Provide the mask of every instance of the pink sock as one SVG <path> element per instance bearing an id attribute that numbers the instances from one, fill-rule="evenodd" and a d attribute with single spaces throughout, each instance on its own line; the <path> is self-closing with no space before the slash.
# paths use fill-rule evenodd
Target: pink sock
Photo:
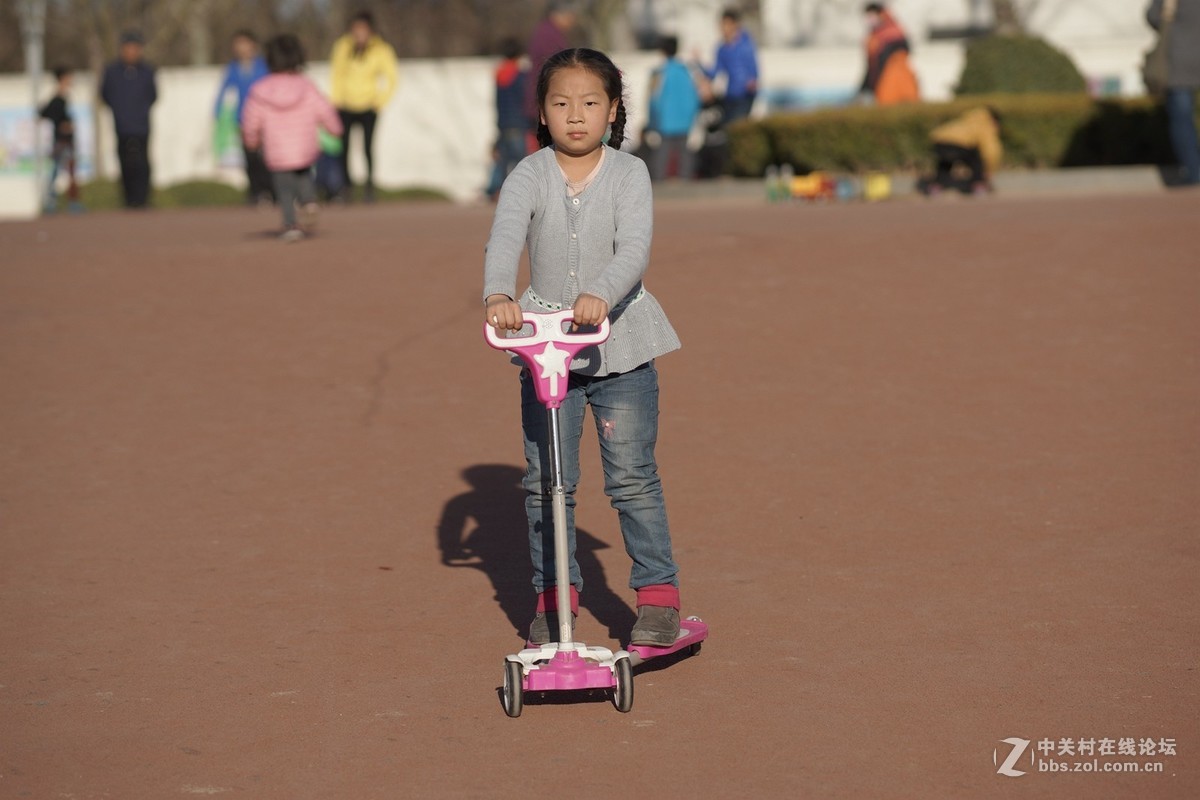
<path id="1" fill-rule="evenodd" d="M 678 587 L 668 584 L 659 584 L 642 587 L 637 590 L 637 607 L 650 606 L 669 607 L 680 611 L 680 597 Z"/>
<path id="2" fill-rule="evenodd" d="M 557 611 L 557 592 L 556 587 L 551 587 L 538 594 L 536 612 Z M 570 601 L 572 613 L 578 615 L 579 601 L 579 594 L 577 589 L 573 585 L 569 587 L 570 595 Z"/>

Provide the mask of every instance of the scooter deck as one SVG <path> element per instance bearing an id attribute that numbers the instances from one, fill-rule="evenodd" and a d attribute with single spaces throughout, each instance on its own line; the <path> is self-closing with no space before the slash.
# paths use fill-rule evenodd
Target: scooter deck
<path id="1" fill-rule="evenodd" d="M 690 647 L 696 646 L 707 639 L 709 630 L 707 624 L 694 616 L 681 620 L 679 633 L 674 643 L 667 647 L 659 647 L 643 645 L 631 645 L 627 648 L 633 665 L 637 665 L 651 659 L 673 654 Z"/>
<path id="2" fill-rule="evenodd" d="M 646 645 L 632 645 L 626 650 L 633 658 L 634 665 L 650 658 L 669 655 L 702 642 L 708 638 L 708 624 L 693 616 L 680 621 L 680 631 L 674 643 L 668 647 L 658 647 Z M 535 643 L 527 640 L 525 644 L 526 650 L 538 650 L 548 647 L 553 648 L 557 646 L 553 643 L 548 645 Z"/>

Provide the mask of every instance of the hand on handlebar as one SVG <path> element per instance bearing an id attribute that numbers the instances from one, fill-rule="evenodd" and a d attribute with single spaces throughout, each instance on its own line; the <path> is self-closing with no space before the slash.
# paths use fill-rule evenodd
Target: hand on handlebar
<path id="1" fill-rule="evenodd" d="M 503 330 L 517 331 L 524 326 L 523 311 L 518 303 L 506 295 L 496 294 L 488 297 L 486 302 L 485 321 L 499 332 Z"/>
<path id="2" fill-rule="evenodd" d="M 609 311 L 609 306 L 604 300 L 594 295 L 584 293 L 577 297 L 574 306 L 573 323 L 577 326 L 598 326 L 607 318 Z"/>

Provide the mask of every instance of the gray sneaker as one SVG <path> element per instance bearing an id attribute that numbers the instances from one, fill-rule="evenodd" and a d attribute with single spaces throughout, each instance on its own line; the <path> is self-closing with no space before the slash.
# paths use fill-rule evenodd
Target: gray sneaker
<path id="1" fill-rule="evenodd" d="M 631 632 L 630 645 L 668 647 L 674 644 L 680 630 L 680 620 L 679 613 L 675 608 L 646 605 L 639 607 L 637 620 Z"/>
<path id="2" fill-rule="evenodd" d="M 528 640 L 529 644 L 542 645 L 557 641 L 558 627 L 557 612 L 537 612 L 530 626 Z M 577 619 L 577 615 L 572 614 L 573 621 Z"/>

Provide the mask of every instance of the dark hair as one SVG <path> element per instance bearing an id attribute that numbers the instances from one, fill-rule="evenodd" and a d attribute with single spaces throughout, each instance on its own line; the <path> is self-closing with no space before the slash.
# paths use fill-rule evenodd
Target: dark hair
<path id="1" fill-rule="evenodd" d="M 266 59 L 269 70 L 273 73 L 290 72 L 298 70 L 305 65 L 306 60 L 304 49 L 298 38 L 292 34 L 281 34 L 269 39 L 265 46 Z"/>
<path id="2" fill-rule="evenodd" d="M 876 2 L 870 2 L 865 5 L 863 11 L 864 13 L 871 13 L 882 14 L 884 9 L 883 4 Z"/>
<path id="3" fill-rule="evenodd" d="M 523 49 L 519 40 L 514 37 L 507 37 L 500 41 L 499 48 L 500 55 L 506 59 L 515 59 L 520 57 L 523 53 Z"/>
<path id="4" fill-rule="evenodd" d="M 254 32 L 246 28 L 242 28 L 235 31 L 230 38 L 230 40 L 245 39 L 256 44 L 257 45 L 259 40 Z"/>
<path id="5" fill-rule="evenodd" d="M 66 76 L 73 75 L 74 71 L 72 67 L 64 65 L 54 66 L 53 73 L 57 81 L 61 81 Z"/>
<path id="6" fill-rule="evenodd" d="M 367 25 L 367 26 L 371 31 L 375 31 L 375 23 L 373 14 L 367 10 L 361 10 L 351 17 L 349 25 L 352 25 L 357 22 L 361 22 Z"/>
<path id="7" fill-rule="evenodd" d="M 624 98 L 622 73 L 604 53 L 588 48 L 573 48 L 561 51 L 550 57 L 543 65 L 537 80 L 536 91 L 537 103 L 539 111 L 544 107 L 550 79 L 557 70 L 576 67 L 586 70 L 597 76 L 602 81 L 607 99 L 617 101 L 616 119 L 611 125 L 608 145 L 619 150 L 625 137 L 626 112 Z M 553 143 L 548 127 L 539 119 L 537 134 L 539 147 L 547 147 Z"/>
<path id="8" fill-rule="evenodd" d="M 741 13 L 736 9 L 731 7 L 724 10 L 722 14 L 722 20 L 729 20 L 735 23 L 739 23 L 741 18 Z"/>
<path id="9" fill-rule="evenodd" d="M 674 58 L 678 52 L 678 38 L 674 36 L 664 36 L 659 39 L 659 49 L 667 58 Z"/>

